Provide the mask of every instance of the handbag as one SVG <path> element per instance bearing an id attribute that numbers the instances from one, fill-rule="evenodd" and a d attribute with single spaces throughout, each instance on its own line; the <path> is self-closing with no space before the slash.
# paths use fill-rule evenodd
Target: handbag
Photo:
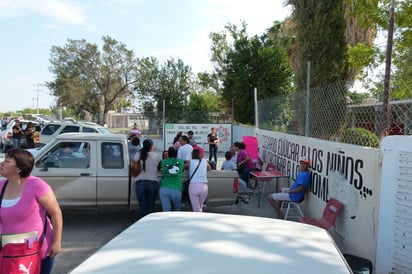
<path id="1" fill-rule="evenodd" d="M 0 253 L 0 273 L 5 274 L 18 274 L 25 273 L 36 274 L 40 273 L 42 257 L 41 250 L 44 234 L 42 236 L 40 240 L 37 239 L 36 232 L 27 232 L 29 233 L 10 234 L 2 235 L 2 241 Z M 0 197 L 0 208 L 1 210 L 1 205 L 8 180 L 4 185 Z M 47 227 L 47 215 L 45 218 L 45 224 L 43 232 L 45 232 Z M 22 240 L 22 237 L 28 237 L 26 238 Z"/>
<path id="2" fill-rule="evenodd" d="M 200 159 L 199 162 L 196 168 L 190 177 L 191 178 L 189 178 L 183 182 L 182 191 L 182 203 L 190 202 L 189 192 L 189 188 L 190 182 L 194 175 L 198 169 L 200 165 L 201 161 Z"/>
<path id="3" fill-rule="evenodd" d="M 138 161 L 134 161 L 131 168 L 131 175 L 132 177 L 136 177 L 140 174 L 141 170 L 141 163 L 140 158 Z"/>

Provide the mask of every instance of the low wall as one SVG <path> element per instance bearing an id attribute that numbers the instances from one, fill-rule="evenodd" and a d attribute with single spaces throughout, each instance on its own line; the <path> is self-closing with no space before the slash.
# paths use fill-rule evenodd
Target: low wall
<path id="1" fill-rule="evenodd" d="M 308 197 L 302 204 L 305 216 L 319 218 L 322 214 L 326 202 L 331 196 L 344 203 L 344 210 L 340 215 L 334 228 L 329 231 L 342 252 L 368 259 L 375 265 L 380 191 L 382 154 L 380 150 L 304 137 L 262 130 L 255 130 L 259 141 L 259 148 L 265 162 L 277 164 L 277 169 L 287 174 L 294 180 L 299 170 L 298 159 L 302 156 L 307 156 L 311 161 L 312 180 Z"/>
<path id="2" fill-rule="evenodd" d="M 265 161 L 276 164 L 280 170 L 284 172 L 294 180 L 299 169 L 298 160 L 299 156 L 307 156 L 311 159 L 312 181 L 310 192 L 307 199 L 301 204 L 306 216 L 319 218 L 328 198 L 333 197 L 343 202 L 345 207 L 334 228 L 329 231 L 342 252 L 368 259 L 373 263 L 374 269 L 373 273 L 381 274 L 396 273 L 412 273 L 412 230 L 410 224 L 412 220 L 412 136 L 388 136 L 381 141 L 381 149 L 375 149 L 340 143 L 256 129 L 240 126 L 232 126 L 232 141 L 239 141 L 243 135 L 254 135 L 258 137 L 260 151 Z"/>
<path id="3" fill-rule="evenodd" d="M 376 274 L 399 273 L 412 273 L 412 190 L 412 136 L 389 136 L 382 139 L 381 148 L 383 153 L 382 174 L 382 193 L 380 201 L 381 207 L 379 215 L 379 229 L 378 236 Z"/>

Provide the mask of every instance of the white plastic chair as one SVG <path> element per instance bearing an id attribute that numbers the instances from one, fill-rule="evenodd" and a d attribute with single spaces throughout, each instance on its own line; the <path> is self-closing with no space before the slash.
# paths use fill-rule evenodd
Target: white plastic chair
<path id="1" fill-rule="evenodd" d="M 293 219 L 298 219 L 305 216 L 304 215 L 303 212 L 299 204 L 304 200 L 302 198 L 302 200 L 298 202 L 286 201 L 282 201 L 281 204 L 281 211 L 284 212 L 284 220 Z"/>

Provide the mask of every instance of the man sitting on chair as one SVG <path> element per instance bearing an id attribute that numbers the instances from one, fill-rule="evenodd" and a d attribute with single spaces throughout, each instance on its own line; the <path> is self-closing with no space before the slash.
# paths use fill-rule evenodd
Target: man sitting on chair
<path id="1" fill-rule="evenodd" d="M 273 206 L 280 219 L 284 218 L 282 211 L 280 210 L 281 202 L 284 201 L 299 202 L 303 200 L 306 189 L 310 186 L 311 176 L 309 170 L 310 162 L 307 157 L 302 157 L 299 159 L 300 167 L 300 171 L 297 176 L 297 178 L 293 184 L 290 188 L 282 188 L 282 192 L 278 193 L 269 194 L 268 199 L 269 203 Z"/>

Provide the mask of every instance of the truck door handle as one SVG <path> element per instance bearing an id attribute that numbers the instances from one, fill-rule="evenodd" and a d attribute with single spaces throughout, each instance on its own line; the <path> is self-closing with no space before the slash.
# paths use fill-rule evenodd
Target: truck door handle
<path id="1" fill-rule="evenodd" d="M 81 173 L 80 176 L 90 176 L 90 173 Z"/>

